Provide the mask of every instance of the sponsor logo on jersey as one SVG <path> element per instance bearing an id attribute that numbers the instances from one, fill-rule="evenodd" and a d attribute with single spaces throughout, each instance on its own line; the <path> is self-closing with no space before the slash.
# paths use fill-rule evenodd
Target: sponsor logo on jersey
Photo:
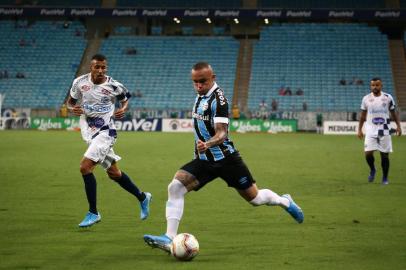
<path id="1" fill-rule="evenodd" d="M 91 112 L 105 113 L 109 112 L 111 110 L 111 106 L 109 105 L 102 105 L 98 104 L 92 105 L 84 102 L 83 107 L 86 110 L 84 111 Z"/>
<path id="2" fill-rule="evenodd" d="M 385 123 L 385 119 L 380 117 L 376 117 L 372 119 L 372 123 L 376 125 L 380 125 Z"/>
<path id="3" fill-rule="evenodd" d="M 224 105 L 226 101 L 226 100 L 223 93 L 220 89 L 219 89 L 215 91 L 219 94 L 218 95 L 220 101 L 220 105 Z"/>
<path id="4" fill-rule="evenodd" d="M 202 115 L 197 113 L 193 113 L 192 118 L 194 118 L 198 120 L 207 121 L 211 120 L 210 119 L 209 115 Z"/>

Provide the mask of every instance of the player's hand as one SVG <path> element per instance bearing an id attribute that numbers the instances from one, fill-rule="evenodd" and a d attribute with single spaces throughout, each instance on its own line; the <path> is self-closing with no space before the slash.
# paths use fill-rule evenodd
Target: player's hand
<path id="1" fill-rule="evenodd" d="M 83 108 L 79 105 L 75 105 L 72 109 L 71 111 L 75 116 L 79 116 L 84 113 L 84 112 Z"/>
<path id="2" fill-rule="evenodd" d="M 402 135 L 402 131 L 400 127 L 398 126 L 396 129 L 396 133 L 399 137 L 400 136 Z"/>
<path id="3" fill-rule="evenodd" d="M 205 142 L 204 142 L 200 140 L 198 140 L 197 143 L 197 148 L 198 152 L 203 153 L 201 152 L 205 152 L 208 148 Z"/>
<path id="4" fill-rule="evenodd" d="M 360 131 L 359 129 L 358 134 L 359 135 L 357 135 L 359 139 L 363 139 L 364 137 L 364 135 L 361 129 Z"/>
<path id="5" fill-rule="evenodd" d="M 122 108 L 118 109 L 117 109 L 114 114 L 114 115 L 116 119 L 121 119 L 123 118 L 125 114 L 125 110 Z"/>

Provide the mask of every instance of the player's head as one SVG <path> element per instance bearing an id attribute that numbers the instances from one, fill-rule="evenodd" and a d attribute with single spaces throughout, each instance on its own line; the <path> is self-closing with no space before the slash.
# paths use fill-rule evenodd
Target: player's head
<path id="1" fill-rule="evenodd" d="M 210 90 L 214 83 L 215 77 L 216 77 L 211 66 L 206 62 L 197 62 L 193 67 L 191 73 L 191 80 L 192 78 L 194 88 L 199 95 L 204 95 Z"/>
<path id="2" fill-rule="evenodd" d="M 90 67 L 91 75 L 91 76 L 93 83 L 98 84 L 103 83 L 105 80 L 105 75 L 107 71 L 107 60 L 105 56 L 101 54 L 95 54 L 91 59 Z"/>
<path id="3" fill-rule="evenodd" d="M 382 80 L 380 79 L 381 78 L 375 77 L 371 79 L 370 84 L 370 89 L 374 94 L 375 95 L 379 95 L 382 89 Z"/>

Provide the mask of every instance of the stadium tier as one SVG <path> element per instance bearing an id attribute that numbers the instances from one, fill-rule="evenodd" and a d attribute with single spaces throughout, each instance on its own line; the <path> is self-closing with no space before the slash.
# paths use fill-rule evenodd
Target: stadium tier
<path id="1" fill-rule="evenodd" d="M 138 91 L 142 92 L 142 97 L 133 97 L 130 104 L 134 108 L 144 107 L 142 108 L 165 109 L 171 108 L 180 109 L 190 109 L 193 104 L 193 99 L 195 95 L 190 77 L 190 71 L 194 63 L 201 61 L 208 61 L 215 69 L 217 76 L 217 80 L 230 100 L 232 99 L 239 43 L 231 37 L 147 37 L 121 36 L 113 36 L 104 40 L 100 51 L 108 57 L 110 69 L 109 74 L 114 78 L 122 82 L 129 88 L 130 92 Z"/>
<path id="2" fill-rule="evenodd" d="M 279 111 L 302 110 L 303 101 L 307 103 L 307 110 L 314 111 L 318 110 L 329 111 L 358 111 L 361 99 L 369 90 L 368 84 L 371 77 L 382 77 L 384 85 L 384 90 L 394 95 L 389 57 L 387 37 L 379 32 L 378 28 L 360 24 L 280 24 L 262 28 L 260 39 L 254 47 L 254 51 L 248 102 L 248 107 L 252 110 L 258 109 L 260 102 L 264 99 L 270 105 L 273 98 L 279 102 Z M 293 96 L 285 96 L 278 94 L 281 88 L 286 90 L 289 86 Z M 294 95 L 300 87 L 303 91 L 303 95 Z"/>
<path id="3" fill-rule="evenodd" d="M 3 76 L 0 80 L 0 93 L 6 93 L 6 98 L 3 107 L 57 108 L 64 99 L 80 63 L 81 58 L 86 45 L 85 39 L 83 38 L 84 28 L 79 22 L 71 22 L 68 26 L 61 22 L 39 21 L 33 24 L 29 24 L 25 21 L 0 21 L 0 31 L 2 35 L 0 42 L 0 70 Z M 3 74 L 7 70 L 7 79 Z"/>

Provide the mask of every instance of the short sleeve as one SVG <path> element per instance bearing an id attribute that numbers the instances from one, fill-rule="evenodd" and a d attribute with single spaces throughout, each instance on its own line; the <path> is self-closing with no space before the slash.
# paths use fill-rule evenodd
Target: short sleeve
<path id="1" fill-rule="evenodd" d="M 215 108 L 213 108 L 215 113 L 213 119 L 214 123 L 224 123 L 228 124 L 229 122 L 228 102 L 222 90 L 218 89 L 216 92 L 215 97 L 216 95 L 216 100 L 213 102 L 215 106 Z"/>
<path id="2" fill-rule="evenodd" d="M 79 80 L 78 78 L 74 80 L 71 87 L 70 91 L 70 95 L 72 98 L 77 100 L 81 98 L 81 92 L 79 86 Z"/>
<path id="3" fill-rule="evenodd" d="M 366 111 L 367 109 L 366 98 L 365 96 L 362 100 L 361 107 L 360 108 L 361 110 Z"/>

